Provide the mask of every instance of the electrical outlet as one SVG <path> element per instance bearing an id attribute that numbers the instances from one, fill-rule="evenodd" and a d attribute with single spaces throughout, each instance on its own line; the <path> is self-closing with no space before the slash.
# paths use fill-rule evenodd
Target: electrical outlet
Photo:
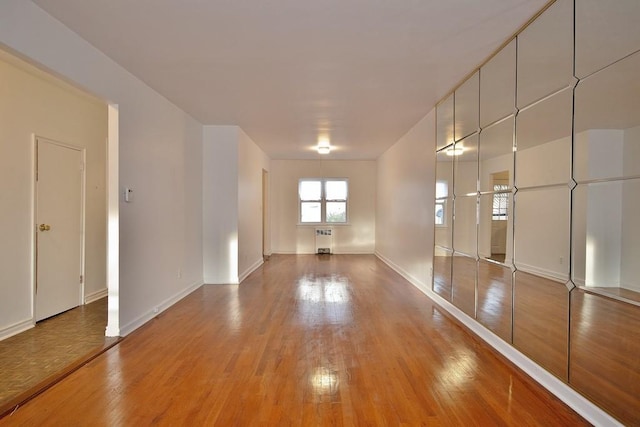
<path id="1" fill-rule="evenodd" d="M 159 308 L 157 306 L 153 308 L 153 313 L 157 313 L 159 312 Z"/>
<path id="2" fill-rule="evenodd" d="M 562 257 L 559 257 L 559 263 L 562 265 L 564 262 L 564 257 L 560 256 Z"/>
<path id="3" fill-rule="evenodd" d="M 178 269 L 177 276 L 178 278 L 182 278 L 182 269 L 180 269 L 182 268 Z"/>

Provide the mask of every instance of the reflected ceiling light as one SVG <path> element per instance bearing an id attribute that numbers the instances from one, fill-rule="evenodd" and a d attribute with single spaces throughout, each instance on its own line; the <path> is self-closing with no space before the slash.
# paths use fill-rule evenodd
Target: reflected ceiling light
<path id="1" fill-rule="evenodd" d="M 446 155 L 451 156 L 458 156 L 464 153 L 464 147 L 458 146 L 460 147 L 450 148 L 449 148 L 445 151 Z"/>
<path id="2" fill-rule="evenodd" d="M 331 147 L 328 138 L 320 138 L 316 149 L 319 154 L 329 154 L 331 150 Z"/>

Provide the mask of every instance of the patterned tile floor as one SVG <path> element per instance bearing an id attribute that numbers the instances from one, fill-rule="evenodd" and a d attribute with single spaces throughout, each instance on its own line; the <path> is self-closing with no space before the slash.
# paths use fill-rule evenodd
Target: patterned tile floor
<path id="1" fill-rule="evenodd" d="M 68 311 L 40 322 L 34 328 L 4 340 L 0 342 L 0 407 L 61 371 L 88 354 L 105 345 L 109 339 L 105 338 L 105 329 L 107 321 L 107 297 L 97 301 Z"/>

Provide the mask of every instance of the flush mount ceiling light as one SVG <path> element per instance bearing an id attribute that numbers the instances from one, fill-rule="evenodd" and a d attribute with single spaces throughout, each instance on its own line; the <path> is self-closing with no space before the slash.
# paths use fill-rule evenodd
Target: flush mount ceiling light
<path id="1" fill-rule="evenodd" d="M 461 146 L 454 148 L 449 148 L 445 151 L 446 155 L 451 156 L 458 156 L 464 153 L 464 147 L 459 147 Z"/>
<path id="2" fill-rule="evenodd" d="M 328 139 L 320 139 L 318 142 L 317 148 L 316 148 L 318 153 L 321 154 L 329 154 L 331 150 L 331 147 Z"/>

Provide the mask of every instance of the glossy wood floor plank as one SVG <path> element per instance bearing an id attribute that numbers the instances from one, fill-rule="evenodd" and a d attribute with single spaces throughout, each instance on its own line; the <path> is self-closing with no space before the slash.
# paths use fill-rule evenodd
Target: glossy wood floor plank
<path id="1" fill-rule="evenodd" d="M 83 425 L 102 426 L 159 425 L 269 426 L 432 425 L 544 425 L 548 426 L 587 425 L 579 416 L 499 356 L 444 313 L 435 304 L 373 256 L 275 256 L 239 286 L 204 286 L 119 344 L 1 421 L 0 425 Z"/>

